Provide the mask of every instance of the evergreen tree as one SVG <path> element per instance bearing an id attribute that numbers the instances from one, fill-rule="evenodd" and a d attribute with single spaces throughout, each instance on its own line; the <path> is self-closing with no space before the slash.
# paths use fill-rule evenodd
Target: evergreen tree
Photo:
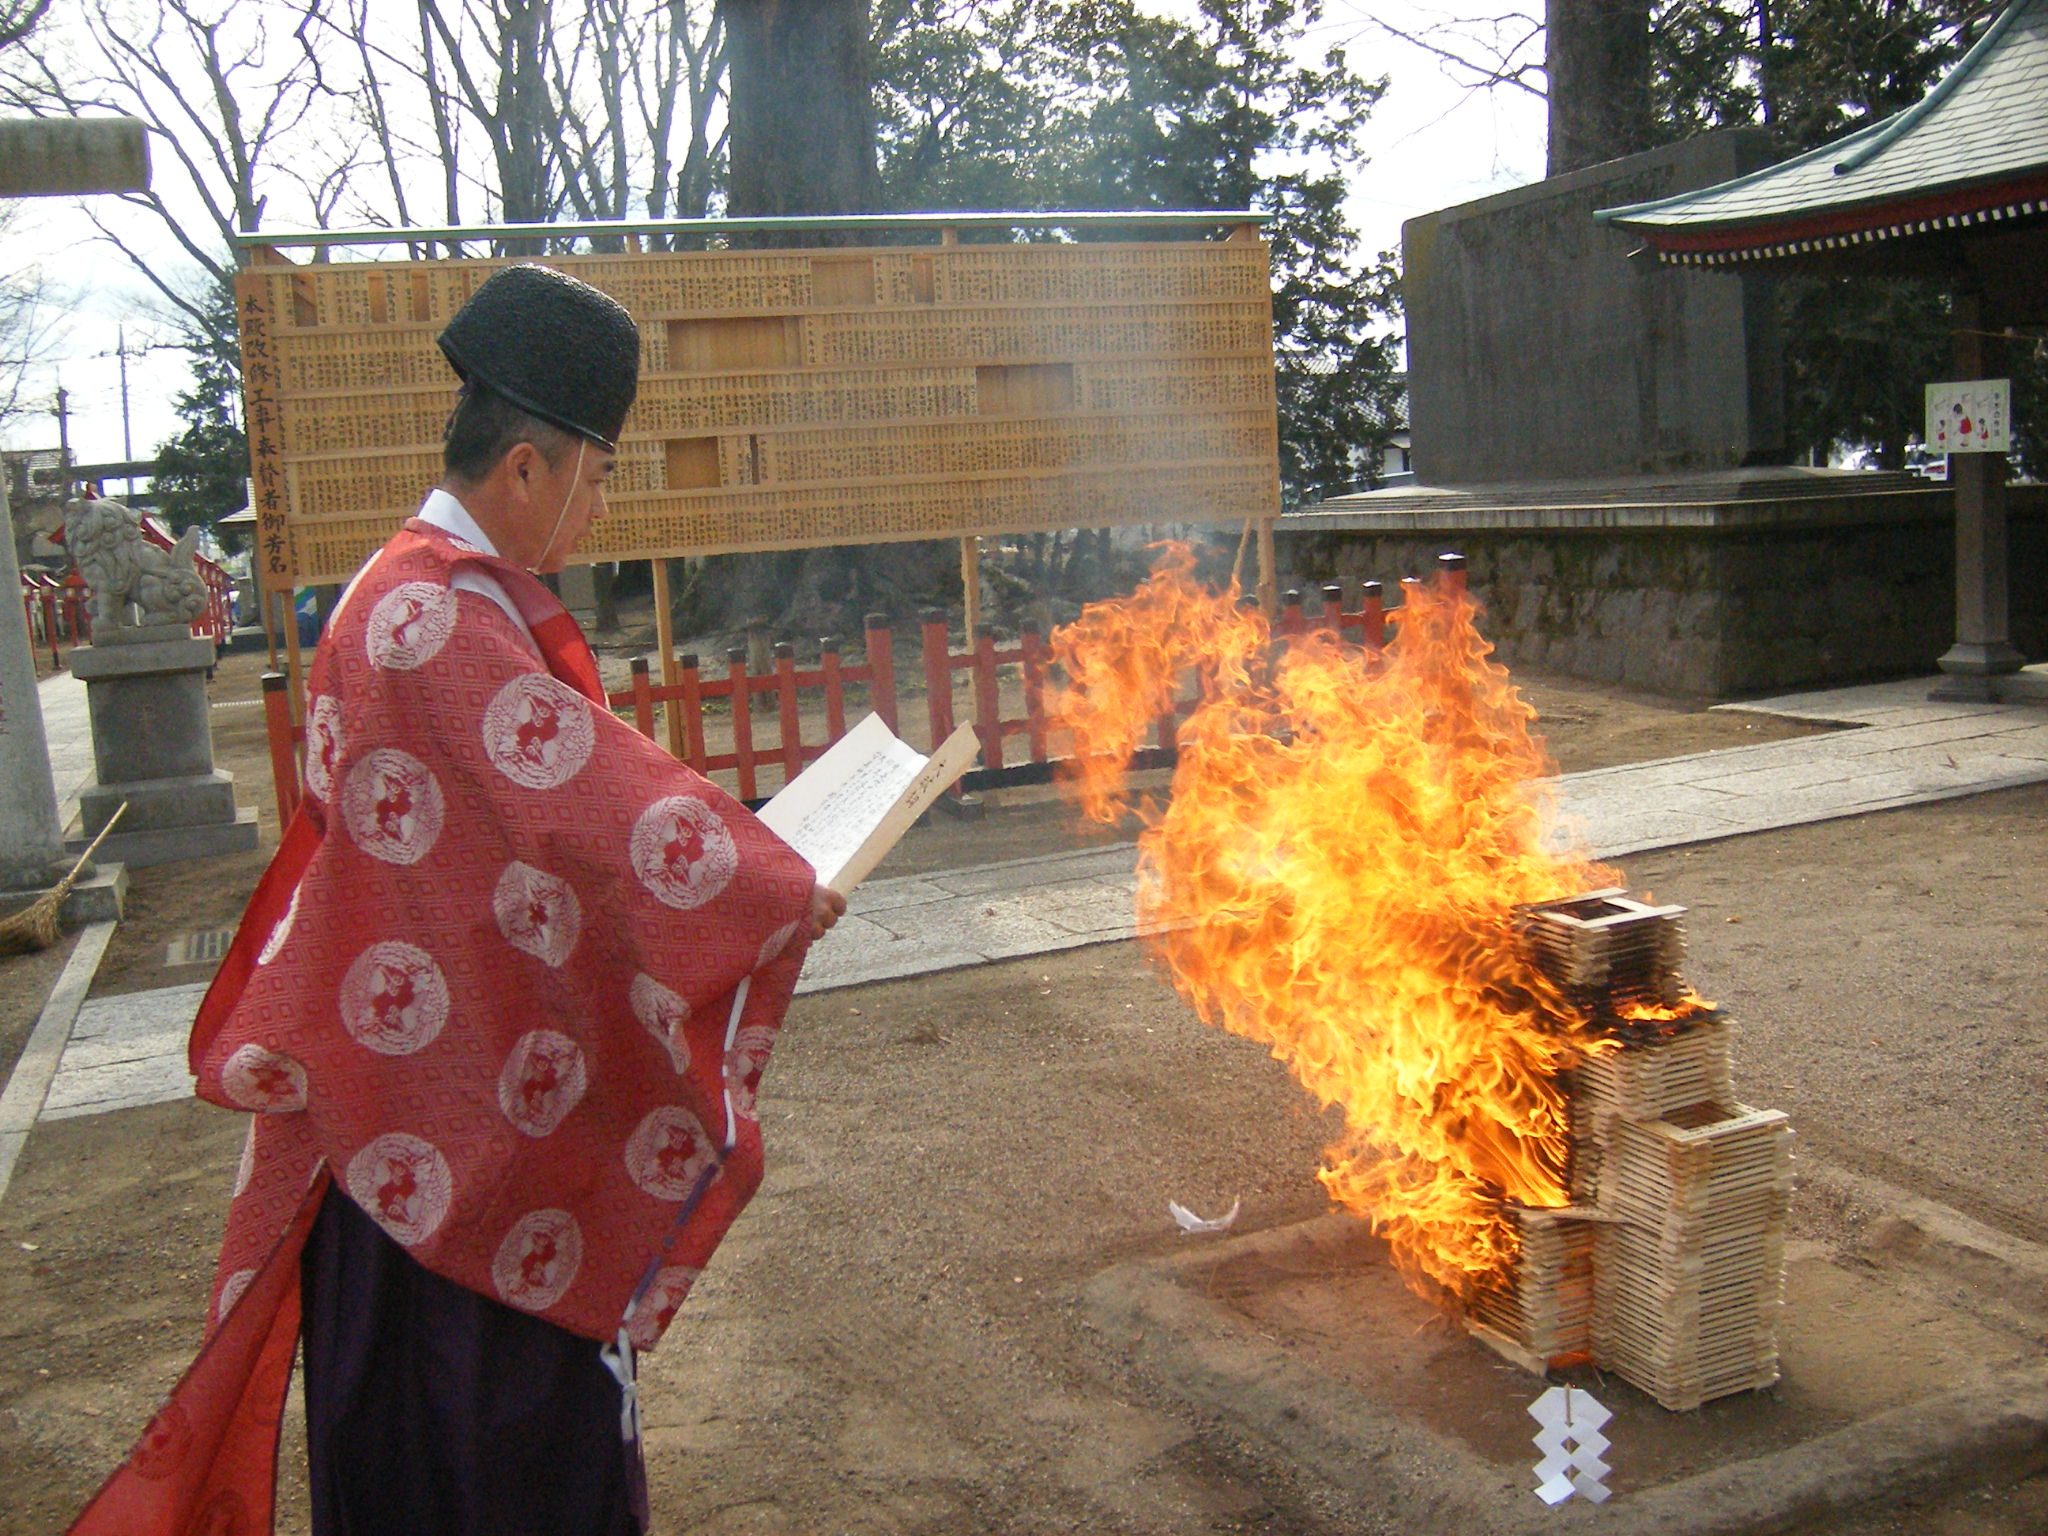
<path id="1" fill-rule="evenodd" d="M 1760 71 L 1753 67 L 1760 38 L 1758 20 L 1749 4 L 1729 5 L 1716 0 L 1667 0 L 1655 10 L 1650 31 L 1651 106 L 1658 142 L 1677 141 L 1712 129 L 1755 123 L 1763 107 Z"/>
<path id="2" fill-rule="evenodd" d="M 879 42 L 876 107 L 884 200 L 896 208 L 1141 209 L 1249 208 L 1270 213 L 1283 484 L 1290 503 L 1337 491 L 1374 474 L 1390 433 L 1401 425 L 1395 343 L 1387 328 L 1399 305 L 1391 255 L 1362 261 L 1343 209 L 1344 171 L 1358 163 L 1360 128 L 1385 87 L 1354 72 L 1340 49 L 1315 64 L 1298 58 L 1303 37 L 1322 15 L 1316 0 L 1205 0 L 1189 22 L 1145 14 L 1130 0 L 1003 0 L 988 6 L 953 0 L 901 0 Z"/>
<path id="3" fill-rule="evenodd" d="M 1977 29 L 1998 7 L 1969 0 L 1664 0 L 1652 31 L 1653 97 L 1662 136 L 1674 140 L 1710 128 L 1761 123 L 1773 131 L 1789 155 L 1821 146 L 1909 106 L 1923 97 L 1965 50 Z M 1907 441 L 1921 431 L 1925 384 L 1950 374 L 1949 299 L 1937 283 L 1910 279 L 1793 276 L 1777 283 L 1777 300 L 1785 338 L 1787 435 L 1797 451 L 1822 455 L 1851 446 L 1871 446 L 1885 467 L 1899 467 Z M 2016 409 L 2023 463 L 2032 452 L 2041 367 L 2024 349 L 2015 364 Z"/>
<path id="4" fill-rule="evenodd" d="M 235 310 L 232 287 L 216 283 L 203 307 L 207 323 L 186 325 L 181 340 L 191 356 L 192 385 L 174 402 L 185 426 L 158 448 L 154 487 L 160 511 L 176 532 L 195 524 L 208 524 L 245 506 L 250 461 L 246 437 L 239 419 L 240 372 L 238 351 L 234 350 Z"/>
<path id="5" fill-rule="evenodd" d="M 1885 468 L 1902 467 L 1906 444 L 1923 430 L 1925 385 L 1952 373 L 1947 296 L 1937 284 L 1910 279 L 1799 276 L 1780 282 L 1777 295 L 1786 339 L 1787 426 L 1793 443 L 1821 454 L 1854 445 L 1870 446 Z M 1966 6 L 1955 0 L 1795 0 L 1774 10 L 1775 33 L 1758 59 L 1772 126 L 1793 154 L 1829 142 L 1918 102 L 1967 47 Z"/>

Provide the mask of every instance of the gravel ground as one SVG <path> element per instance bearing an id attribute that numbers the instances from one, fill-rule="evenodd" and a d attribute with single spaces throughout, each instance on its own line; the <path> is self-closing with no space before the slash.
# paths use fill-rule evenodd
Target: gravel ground
<path id="1" fill-rule="evenodd" d="M 1299 1221 L 1323 1209 L 1311 1172 L 1332 1127 L 1261 1050 L 1195 1021 L 1129 943 L 799 999 L 764 1090 L 769 1180 L 645 1373 L 656 1531 L 718 1536 L 832 1533 L 1266 1533 L 1307 1536 L 1386 1528 L 1261 1446 L 1160 1396 L 1078 1314 L 1079 1287 L 1109 1264 L 1177 1246 L 1168 1199 L 1211 1214 L 1242 1198 L 1241 1230 Z M 1737 1086 L 1747 1101 L 1791 1110 L 1806 1149 L 1945 1201 L 2020 1236 L 2048 1232 L 2039 1197 L 2048 1030 L 2037 986 L 2048 944 L 2037 870 L 2048 857 L 2048 788 L 2033 788 L 1630 859 L 1631 884 L 1691 906 L 1692 979 L 1738 1018 Z M 192 1102 L 39 1127 L 0 1213 L 0 1536 L 60 1531 L 190 1358 L 241 1130 L 240 1118 Z M 139 872 L 137 916 L 106 986 L 163 985 L 205 974 L 160 968 L 168 933 L 225 920 L 253 872 Z M 1838 1536 L 2014 1536 L 2048 1529 L 2040 1484 L 1837 1526 Z M 1672 755 L 1667 716 L 1721 721 L 1592 692 L 1586 706 Z M 1852 1241 L 1857 1215 L 1803 1193 L 1794 1212 L 1802 1236 Z M 987 850 L 987 825 L 931 831 L 942 846 Z M 287 1451 L 285 1531 L 298 1531 L 301 1474 Z M 40 976 L 16 961 L 0 975 L 10 995 Z"/>

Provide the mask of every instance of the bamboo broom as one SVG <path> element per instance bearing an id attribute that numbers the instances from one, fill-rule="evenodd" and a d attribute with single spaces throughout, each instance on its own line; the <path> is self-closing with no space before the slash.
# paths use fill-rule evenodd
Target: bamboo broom
<path id="1" fill-rule="evenodd" d="M 101 843 L 112 831 L 129 805 L 124 800 L 66 875 L 51 889 L 22 910 L 0 920 L 0 956 L 41 951 L 56 942 L 61 935 L 60 910 L 81 872 Z"/>

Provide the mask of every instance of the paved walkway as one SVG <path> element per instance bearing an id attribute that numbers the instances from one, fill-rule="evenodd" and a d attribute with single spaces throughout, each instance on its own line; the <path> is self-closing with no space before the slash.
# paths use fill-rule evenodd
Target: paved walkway
<path id="1" fill-rule="evenodd" d="M 54 782 L 60 828 L 69 829 L 77 817 L 79 792 L 95 783 L 95 767 L 85 684 L 65 669 L 41 680 L 38 689 Z"/>
<path id="2" fill-rule="evenodd" d="M 1852 729 L 1567 776 L 1561 783 L 1563 807 L 1602 858 L 1871 812 L 2048 780 L 2048 706 L 1932 702 L 1926 697 L 1932 679 L 1777 697 L 1719 709 L 1815 721 Z"/>
<path id="3" fill-rule="evenodd" d="M 1605 858 L 2048 780 L 2048 707 L 1930 703 L 1928 680 L 1798 695 L 1727 708 L 1826 722 L 1851 729 L 1567 776 L 1558 785 L 1568 826 Z M 846 919 L 812 953 L 799 991 L 813 992 L 1132 937 L 1133 849 L 1121 844 L 930 875 L 873 881 L 854 892 Z M 41 1106 L 43 1119 L 84 1115 L 183 1097 L 192 1090 L 183 1065 L 183 1036 L 203 988 L 188 986 L 96 1000 L 81 1007 Z"/>

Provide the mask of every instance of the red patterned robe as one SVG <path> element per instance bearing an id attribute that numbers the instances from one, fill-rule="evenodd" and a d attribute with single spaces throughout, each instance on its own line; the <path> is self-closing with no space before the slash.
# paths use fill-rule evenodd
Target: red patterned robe
<path id="1" fill-rule="evenodd" d="M 195 1023 L 190 1060 L 204 1098 L 255 1112 L 230 1211 L 203 1351 L 132 1453 L 72 1529 L 123 1536 L 269 1530 L 277 1431 L 298 1325 L 298 1253 L 330 1178 L 427 1269 L 591 1339 L 651 1346 L 761 1177 L 754 1090 L 804 958 L 813 871 L 740 805 L 611 715 L 575 621 L 533 576 L 416 520 L 380 551 L 332 618 L 313 670 L 307 713 L 306 795 Z M 449 585 L 464 568 L 493 578 L 525 619 L 531 639 L 489 598 Z"/>

